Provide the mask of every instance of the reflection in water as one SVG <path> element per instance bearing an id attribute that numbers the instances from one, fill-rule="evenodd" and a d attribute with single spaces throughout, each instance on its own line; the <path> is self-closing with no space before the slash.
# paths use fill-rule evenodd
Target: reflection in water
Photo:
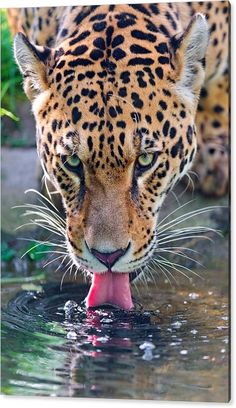
<path id="1" fill-rule="evenodd" d="M 190 290 L 181 285 L 173 289 L 163 284 L 158 287 L 158 300 L 156 300 L 157 289 L 151 287 L 142 295 L 143 311 L 126 312 L 111 308 L 86 311 L 81 303 L 87 293 L 88 287 L 65 284 L 61 292 L 59 286 L 47 284 L 39 291 L 21 291 L 8 304 L 2 314 L 3 327 L 2 342 L 3 348 L 2 379 L 2 391 L 7 394 L 30 395 L 46 395 L 84 397 L 128 398 L 166 400 L 213 401 L 228 401 L 228 333 L 227 318 L 228 314 L 227 297 L 223 291 L 207 291 L 204 287 Z"/>

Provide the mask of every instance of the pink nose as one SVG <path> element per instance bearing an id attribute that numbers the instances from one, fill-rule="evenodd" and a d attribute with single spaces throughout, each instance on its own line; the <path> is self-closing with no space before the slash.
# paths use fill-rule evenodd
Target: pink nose
<path id="1" fill-rule="evenodd" d="M 111 253 L 108 253 L 100 252 L 95 249 L 91 248 L 91 253 L 102 263 L 110 269 L 115 264 L 117 260 L 125 254 L 128 248 L 128 247 L 125 249 L 119 249 Z"/>

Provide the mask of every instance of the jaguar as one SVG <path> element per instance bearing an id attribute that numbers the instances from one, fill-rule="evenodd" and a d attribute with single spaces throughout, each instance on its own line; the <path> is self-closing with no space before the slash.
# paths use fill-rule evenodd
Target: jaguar
<path id="1" fill-rule="evenodd" d="M 12 9 L 8 11 L 10 26 L 15 35 L 14 44 L 14 54 L 24 79 L 24 90 L 31 102 L 36 124 L 37 149 L 45 175 L 61 194 L 66 216 L 66 242 L 69 254 L 75 265 L 84 269 L 93 279 L 86 301 L 87 307 L 95 307 L 105 303 L 113 304 L 127 310 L 134 308 L 129 284 L 132 274 L 146 265 L 153 255 L 158 243 L 158 216 L 165 197 L 177 182 L 192 168 L 198 176 L 196 183 L 197 188 L 205 194 L 219 197 L 227 192 L 228 184 L 228 48 L 229 2 L 225 1 L 204 2 L 132 4 Z"/>

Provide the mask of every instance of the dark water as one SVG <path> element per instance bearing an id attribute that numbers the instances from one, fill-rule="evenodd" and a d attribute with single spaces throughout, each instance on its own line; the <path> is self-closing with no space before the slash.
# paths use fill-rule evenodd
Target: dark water
<path id="1" fill-rule="evenodd" d="M 65 313 L 64 306 L 68 300 L 74 300 L 79 306 L 86 295 L 88 289 L 85 285 L 65 284 L 62 289 L 56 284 L 32 286 L 32 290 L 18 290 L 17 286 L 3 288 L 3 298 L 6 293 L 2 316 L 2 392 L 6 394 L 27 395 L 122 398 L 166 400 L 209 401 L 226 402 L 229 398 L 228 375 L 229 371 L 228 348 L 228 284 L 227 273 L 211 272 L 206 281 L 198 280 L 191 284 L 181 283 L 176 287 L 171 287 L 168 282 L 161 281 L 158 285 L 140 286 L 139 292 L 133 291 L 135 298 L 142 301 L 143 309 L 138 304 L 136 312 L 125 313 L 116 309 L 103 309 L 87 311 L 81 306 L 73 309 L 71 314 Z"/>

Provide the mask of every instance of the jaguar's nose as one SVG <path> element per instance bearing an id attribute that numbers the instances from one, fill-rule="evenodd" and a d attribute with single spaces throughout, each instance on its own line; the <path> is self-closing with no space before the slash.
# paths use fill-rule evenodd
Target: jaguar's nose
<path id="1" fill-rule="evenodd" d="M 102 263 L 109 269 L 111 269 L 114 264 L 126 253 L 129 247 L 129 244 L 126 249 L 119 249 L 113 252 L 108 252 L 110 253 L 105 252 L 101 252 L 95 249 L 91 248 L 91 253 Z"/>

